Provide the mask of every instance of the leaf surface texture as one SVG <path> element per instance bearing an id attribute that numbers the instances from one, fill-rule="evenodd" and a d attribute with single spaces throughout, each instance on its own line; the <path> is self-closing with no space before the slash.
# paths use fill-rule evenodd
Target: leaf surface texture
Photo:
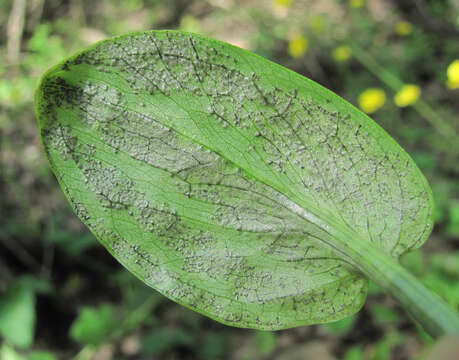
<path id="1" fill-rule="evenodd" d="M 422 244 L 431 232 L 432 202 L 429 186 L 415 164 L 390 136 L 369 118 L 344 100 L 310 80 L 254 54 L 225 43 L 182 32 L 158 31 L 131 34 L 101 42 L 54 67 L 44 76 L 36 95 L 36 105 L 44 147 L 53 169 L 76 213 L 110 252 L 125 266 L 146 283 L 175 301 L 229 325 L 265 329 L 276 329 L 337 320 L 356 312 L 366 299 L 366 281 L 337 246 L 337 238 L 361 238 L 395 257 Z"/>

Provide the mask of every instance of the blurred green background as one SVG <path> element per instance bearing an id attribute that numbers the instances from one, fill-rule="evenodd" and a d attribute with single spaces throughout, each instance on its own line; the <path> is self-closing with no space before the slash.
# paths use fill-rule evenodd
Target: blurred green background
<path id="1" fill-rule="evenodd" d="M 279 359 L 350 360 L 423 359 L 434 342 L 428 335 L 416 327 L 397 304 L 372 283 L 366 307 L 356 315 L 333 324 L 304 327 L 276 332 L 262 332 L 226 327 L 173 303 L 139 281 L 121 267 L 98 243 L 72 212 L 51 171 L 42 152 L 33 107 L 33 93 L 39 77 L 46 69 L 72 53 L 100 39 L 136 30 L 171 28 L 201 33 L 254 51 L 320 83 L 366 111 L 410 153 L 431 183 L 436 201 L 436 226 L 431 238 L 423 248 L 402 258 L 403 264 L 457 310 L 459 306 L 459 38 L 459 2 L 455 0 L 176 0 L 0 0 L 0 356 L 1 360 L 31 359 L 38 360 L 69 359 L 236 359 L 240 360 Z"/>

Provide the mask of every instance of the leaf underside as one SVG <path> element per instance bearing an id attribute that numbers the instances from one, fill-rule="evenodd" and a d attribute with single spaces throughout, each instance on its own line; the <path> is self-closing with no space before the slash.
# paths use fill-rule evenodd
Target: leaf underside
<path id="1" fill-rule="evenodd" d="M 278 329 L 337 320 L 357 312 L 365 301 L 367 280 L 334 250 L 337 234 L 354 234 L 372 243 L 394 257 L 419 246 L 428 238 L 432 224 L 432 198 L 427 183 L 409 156 L 374 122 L 343 99 L 310 80 L 245 50 L 197 35 L 172 31 L 156 31 L 131 34 L 101 42 L 59 64 L 44 75 L 36 95 L 36 107 L 44 147 L 54 172 L 77 214 L 103 244 L 122 264 L 146 283 L 177 302 L 228 325 L 264 329 Z"/>

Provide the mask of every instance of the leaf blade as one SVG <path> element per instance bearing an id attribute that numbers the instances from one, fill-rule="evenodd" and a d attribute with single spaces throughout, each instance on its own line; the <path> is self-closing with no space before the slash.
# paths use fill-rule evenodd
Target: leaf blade
<path id="1" fill-rule="evenodd" d="M 238 326 L 272 329 L 336 320 L 356 312 L 364 302 L 367 282 L 335 247 L 336 238 L 362 237 L 394 256 L 419 245 L 427 238 L 431 224 L 431 195 L 428 185 L 408 155 L 380 128 L 355 108 L 334 94 L 311 81 L 242 49 L 191 34 L 165 31 L 133 34 L 100 43 L 66 61 L 45 75 L 37 94 L 37 109 L 44 146 L 57 177 L 79 216 L 117 259 L 144 281 L 175 300 L 220 321 Z M 204 290 L 195 284 L 206 284 Z"/>

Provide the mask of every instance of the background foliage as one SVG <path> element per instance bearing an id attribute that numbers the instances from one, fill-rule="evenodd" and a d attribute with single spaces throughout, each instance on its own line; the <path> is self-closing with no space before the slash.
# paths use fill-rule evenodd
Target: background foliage
<path id="1" fill-rule="evenodd" d="M 90 0 L 1 0 L 0 5 L 0 185 L 0 359 L 244 359 L 343 359 L 347 360 L 422 359 L 433 341 L 411 322 L 399 307 L 375 285 L 371 286 L 368 302 L 359 314 L 336 323 L 274 332 L 260 332 L 226 327 L 171 302 L 143 284 L 122 268 L 96 241 L 73 214 L 54 178 L 41 149 L 33 108 L 33 94 L 39 75 L 64 57 L 100 39 L 134 30 L 172 28 L 202 33 L 254 51 L 317 81 L 365 110 L 412 155 L 432 185 L 436 202 L 436 225 L 432 237 L 422 249 L 404 257 L 403 263 L 453 307 L 459 310 L 459 150 L 457 134 L 459 130 L 459 63 L 459 2 L 452 0 L 387 1 L 383 0 L 167 0 Z"/>

